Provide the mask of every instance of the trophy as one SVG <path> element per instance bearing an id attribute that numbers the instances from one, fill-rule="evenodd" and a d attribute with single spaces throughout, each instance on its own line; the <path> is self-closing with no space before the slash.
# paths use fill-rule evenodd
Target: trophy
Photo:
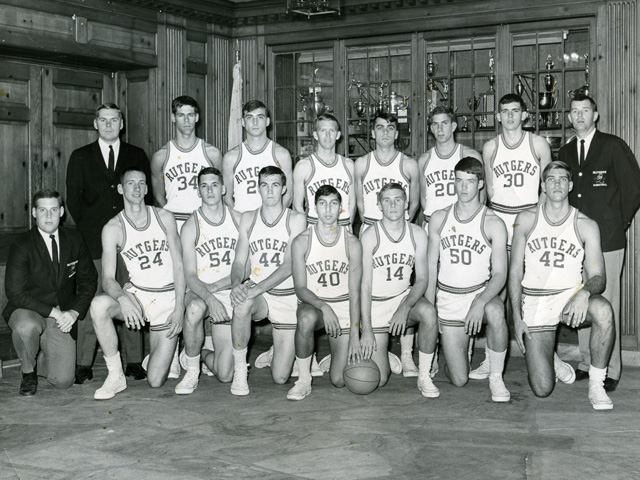
<path id="1" fill-rule="evenodd" d="M 538 92 L 539 97 L 538 106 L 540 110 L 549 110 L 554 108 L 556 104 L 555 91 L 557 81 L 553 75 L 550 74 L 554 66 L 551 55 L 549 53 L 545 64 L 547 72 L 543 78 L 543 82 L 545 91 L 541 92 Z M 548 113 L 541 113 L 541 123 L 547 127 L 553 126 L 549 124 L 553 122 L 553 117 Z"/>
<path id="2" fill-rule="evenodd" d="M 584 53 L 583 57 L 585 60 L 585 84 L 579 88 L 575 90 L 569 90 L 568 95 L 572 100 L 576 94 L 589 95 L 589 55 Z"/>
<path id="3" fill-rule="evenodd" d="M 479 118 L 479 127 L 484 128 L 495 127 L 495 118 L 494 114 L 495 108 L 495 86 L 496 78 L 494 69 L 495 67 L 495 62 L 492 50 L 489 50 L 489 64 L 490 72 L 488 78 L 490 88 L 486 93 L 481 95 L 479 99 L 481 103 L 483 112 L 486 112 Z"/>
<path id="4" fill-rule="evenodd" d="M 407 108 L 407 101 L 406 97 L 404 97 L 392 91 L 389 96 L 389 105 L 390 113 L 395 114 L 393 115 L 398 115 L 398 110 L 403 110 Z"/>

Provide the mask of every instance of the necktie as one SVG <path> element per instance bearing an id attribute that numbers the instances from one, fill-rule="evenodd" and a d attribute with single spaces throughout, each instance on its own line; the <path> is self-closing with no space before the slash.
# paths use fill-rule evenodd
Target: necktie
<path id="1" fill-rule="evenodd" d="M 53 234 L 49 236 L 51 238 L 52 244 L 52 255 L 54 271 L 57 280 L 58 275 L 59 271 L 59 263 L 58 248 L 57 243 L 55 237 Z"/>
<path id="2" fill-rule="evenodd" d="M 115 168 L 115 157 L 114 153 L 113 148 L 110 144 L 109 146 L 109 150 L 108 167 L 109 174 L 113 175 Z"/>
<path id="3" fill-rule="evenodd" d="M 579 165 L 582 167 L 585 161 L 585 140 L 581 140 L 580 150 L 580 154 Z"/>

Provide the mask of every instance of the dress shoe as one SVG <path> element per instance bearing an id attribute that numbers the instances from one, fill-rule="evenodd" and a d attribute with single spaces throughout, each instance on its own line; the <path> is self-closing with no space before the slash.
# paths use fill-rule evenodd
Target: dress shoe
<path id="1" fill-rule="evenodd" d="M 32 396 L 36 394 L 38 381 L 36 371 L 29 373 L 22 373 L 22 379 L 20 389 L 20 396 Z"/>
<path id="2" fill-rule="evenodd" d="M 75 379 L 74 384 L 83 384 L 86 380 L 90 380 L 93 378 L 93 374 L 91 366 L 77 365 L 75 372 Z"/>
<path id="3" fill-rule="evenodd" d="M 134 380 L 141 380 L 146 378 L 146 372 L 140 363 L 128 363 L 124 374 L 128 377 L 133 377 Z"/>
<path id="4" fill-rule="evenodd" d="M 615 391 L 619 382 L 620 381 L 612 378 L 606 378 L 604 382 L 604 388 L 606 392 L 611 392 Z"/>
<path id="5" fill-rule="evenodd" d="M 575 372 L 575 381 L 581 381 L 587 379 L 589 379 L 589 373 L 586 371 L 580 369 L 576 369 Z"/>

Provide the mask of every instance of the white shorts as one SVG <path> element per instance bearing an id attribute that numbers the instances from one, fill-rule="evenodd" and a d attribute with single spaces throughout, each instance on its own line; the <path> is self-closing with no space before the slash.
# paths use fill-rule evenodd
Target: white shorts
<path id="1" fill-rule="evenodd" d="M 498 217 L 502 219 L 505 224 L 508 236 L 507 241 L 507 248 L 510 252 L 512 243 L 516 217 L 517 217 L 517 213 L 515 214 L 499 212 L 495 210 L 492 210 Z"/>
<path id="2" fill-rule="evenodd" d="M 411 292 L 408 288 L 406 291 L 394 297 L 381 299 L 372 298 L 371 313 L 371 318 L 373 333 L 376 334 L 389 333 L 389 329 L 390 321 L 404 298 Z"/>
<path id="3" fill-rule="evenodd" d="M 268 316 L 273 328 L 278 329 L 291 330 L 295 330 L 297 325 L 297 316 L 296 314 L 298 302 L 296 294 L 276 295 L 265 291 L 262 295 L 268 306 Z"/>
<path id="4" fill-rule="evenodd" d="M 557 293 L 528 291 L 522 295 L 522 318 L 531 332 L 543 331 L 552 331 L 556 330 L 558 323 L 562 321 L 562 312 L 564 308 L 569 301 L 581 287 L 578 286 L 574 289 L 569 289 Z"/>
<path id="5" fill-rule="evenodd" d="M 129 283 L 125 286 L 124 290 L 133 294 L 142 310 L 146 321 L 150 324 L 150 330 L 164 330 L 169 328 L 166 324 L 169 315 L 174 311 L 175 305 L 175 292 L 173 288 L 169 290 L 146 290 Z"/>
<path id="6" fill-rule="evenodd" d="M 439 324 L 442 326 L 453 327 L 460 327 L 465 325 L 465 319 L 475 298 L 485 290 L 486 286 L 484 286 L 479 289 L 469 293 L 459 294 L 438 289 L 436 295 L 436 306 Z"/>
<path id="7" fill-rule="evenodd" d="M 233 313 L 233 308 L 231 304 L 230 295 L 231 290 L 223 290 L 215 293 L 214 296 L 218 301 L 220 301 L 225 308 L 230 319 Z M 209 321 L 213 318 L 209 315 L 208 306 L 205 315 L 206 315 L 204 319 Z M 216 325 L 231 325 L 231 320 L 221 323 L 216 323 Z M 191 289 L 187 289 L 187 293 L 190 292 L 198 298 L 201 298 L 194 293 Z"/>
<path id="8" fill-rule="evenodd" d="M 341 301 L 337 302 L 326 302 L 332 309 L 336 315 L 338 319 L 340 326 L 341 330 L 349 329 L 351 328 L 350 309 L 349 305 L 349 301 Z M 347 334 L 348 332 L 342 332 Z"/>

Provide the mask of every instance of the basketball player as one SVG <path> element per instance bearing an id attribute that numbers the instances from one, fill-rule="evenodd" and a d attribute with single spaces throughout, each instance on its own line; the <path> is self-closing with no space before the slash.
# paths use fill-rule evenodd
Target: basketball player
<path id="1" fill-rule="evenodd" d="M 176 136 L 153 155 L 151 163 L 153 195 L 158 205 L 174 213 L 178 226 L 178 232 L 187 219 L 200 205 L 200 199 L 198 195 L 198 174 L 204 167 L 214 167 L 220 169 L 222 156 L 220 150 L 196 136 L 196 125 L 199 120 L 199 107 L 196 101 L 188 96 L 179 96 L 172 101 L 172 108 L 171 121 L 176 127 Z"/>
<path id="2" fill-rule="evenodd" d="M 232 285 L 231 298 L 233 308 L 232 328 L 234 371 L 231 393 L 235 395 L 249 395 L 247 376 L 247 349 L 251 331 L 251 320 L 261 320 L 268 317 L 273 327 L 274 348 L 271 368 L 273 381 L 283 385 L 291 375 L 295 354 L 295 337 L 297 300 L 291 275 L 291 240 L 306 228 L 306 220 L 304 215 L 283 206 L 283 197 L 287 189 L 285 174 L 279 167 L 269 166 L 260 170 L 258 177 L 258 190 L 260 194 L 262 205 L 259 209 L 243 213 L 240 222 L 239 237 L 231 274 Z M 247 261 L 250 265 L 249 282 L 244 283 Z"/>
<path id="3" fill-rule="evenodd" d="M 127 387 L 120 358 L 114 320 L 124 321 L 128 328 L 142 328 L 147 321 L 150 325 L 150 356 L 147 368 L 147 382 L 154 388 L 162 386 L 166 381 L 179 334 L 182 330 L 183 321 L 185 284 L 179 238 L 175 220 L 171 212 L 146 205 L 143 199 L 147 192 L 146 176 L 144 172 L 134 167 L 124 170 L 117 188 L 124 199 L 124 210 L 110 220 L 105 226 L 102 233 L 103 254 L 102 258 L 104 294 L 96 296 L 91 304 L 92 319 L 99 343 L 103 351 L 108 370 L 108 375 L 102 387 L 95 391 L 94 398 L 99 400 L 112 398 Z M 123 287 L 116 282 L 115 275 L 118 253 L 124 262 L 130 275 L 130 282 Z"/>
<path id="4" fill-rule="evenodd" d="M 523 124 L 528 118 L 526 105 L 520 96 L 512 93 L 504 95 L 499 101 L 497 119 L 502 126 L 502 134 L 484 144 L 483 155 L 488 198 L 492 209 L 505 223 L 508 235 L 507 246 L 509 252 L 511 248 L 515 218 L 518 213 L 537 204 L 543 198 L 538 198 L 542 171 L 551 160 L 551 152 L 548 142 L 542 137 L 523 130 Z M 478 367 L 469 374 L 471 379 L 484 379 L 488 377 L 490 369 L 488 357 Z"/>
<path id="5" fill-rule="evenodd" d="M 356 206 L 355 195 L 353 191 L 354 165 L 353 161 L 336 153 L 335 144 L 341 137 L 340 127 L 336 118 L 329 114 L 322 114 L 316 120 L 313 135 L 317 143 L 317 152 L 298 161 L 293 171 L 293 209 L 299 212 L 306 213 L 308 224 L 318 224 L 318 216 L 315 210 L 315 194 L 321 185 L 332 185 L 340 192 L 343 206 L 340 213 L 339 225 L 351 225 L 354 219 Z"/>
<path id="6" fill-rule="evenodd" d="M 447 364 L 447 374 L 453 384 L 462 388 L 468 381 L 469 366 L 468 355 L 469 338 L 479 332 L 483 323 L 487 324 L 487 353 L 490 359 L 489 383 L 493 402 L 508 402 L 511 396 L 504 384 L 502 376 L 508 343 L 508 330 L 506 325 L 503 302 L 498 295 L 505 285 L 507 273 L 506 227 L 501 219 L 480 202 L 479 193 L 484 186 L 484 174 L 482 162 L 472 157 L 464 157 L 455 166 L 455 189 L 458 199 L 454 204 L 433 214 L 429 223 L 429 243 L 428 248 L 429 284 L 427 290 L 427 299 L 436 305 L 441 336 L 441 345 Z"/>
<path id="7" fill-rule="evenodd" d="M 530 386 L 537 397 L 547 397 L 553 391 L 556 380 L 554 355 L 557 324 L 562 322 L 574 328 L 591 326 L 590 342 L 591 362 L 589 373 L 589 399 L 595 410 L 611 410 L 613 405 L 604 388 L 608 364 L 615 338 L 612 305 L 601 295 L 606 285 L 604 261 L 600 245 L 600 232 L 597 224 L 569 204 L 568 196 L 573 186 L 571 171 L 567 164 L 556 161 L 549 164 L 542 172 L 542 188 L 546 195 L 544 202 L 519 214 L 516 220 L 509 279 L 509 291 L 512 304 L 522 308 L 514 308 L 514 328 L 518 345 L 525 355 Z"/>
<path id="8" fill-rule="evenodd" d="M 192 214 L 182 228 L 181 237 L 185 276 L 189 288 L 185 297 L 186 310 L 183 337 L 186 353 L 180 357 L 186 365 L 187 372 L 182 380 L 176 387 L 176 394 L 190 394 L 197 388 L 202 350 L 202 359 L 219 380 L 226 383 L 231 381 L 233 372 L 233 362 L 230 320 L 232 312 L 230 297 L 231 280 L 230 275 L 238 239 L 238 226 L 240 222 L 240 214 L 226 207 L 223 202 L 224 186 L 221 171 L 212 167 L 206 167 L 198 175 L 199 196 L 203 199 L 201 207 Z M 213 348 L 203 348 L 204 338 L 203 318 L 211 319 L 211 334 Z"/>
<path id="9" fill-rule="evenodd" d="M 331 353 L 330 375 L 331 383 L 338 388 L 344 387 L 343 371 L 349 359 L 355 360 L 362 358 L 359 340 L 360 295 L 362 251 L 359 240 L 349 232 L 347 225 L 339 226 L 339 219 L 342 209 L 340 192 L 333 185 L 322 185 L 316 190 L 314 203 L 318 222 L 293 239 L 292 250 L 293 276 L 296 294 L 300 302 L 297 309 L 297 324 L 295 336 L 296 361 L 300 378 L 286 396 L 290 400 L 302 400 L 311 393 L 311 368 L 315 331 L 322 328 L 328 333 Z"/>
<path id="10" fill-rule="evenodd" d="M 261 205 L 261 196 L 259 190 L 259 173 L 265 166 L 273 166 L 278 167 L 284 172 L 286 179 L 286 187 L 283 202 L 284 207 L 291 205 L 292 185 L 292 162 L 290 154 L 285 148 L 270 140 L 267 136 L 267 128 L 270 124 L 270 116 L 266 105 L 257 100 L 251 100 L 243 105 L 242 114 L 242 122 L 246 135 L 246 140 L 240 145 L 226 153 L 223 160 L 222 170 L 227 192 L 225 196 L 225 201 L 228 206 L 242 213 L 258 209 Z"/>
<path id="11" fill-rule="evenodd" d="M 438 332 L 435 308 L 423 297 L 427 287 L 427 235 L 424 229 L 405 220 L 404 213 L 407 207 L 407 194 L 399 183 L 388 183 L 383 186 L 378 194 L 379 200 L 378 204 L 384 218 L 362 233 L 363 266 L 361 298 L 362 326 L 361 348 L 365 358 L 373 358 L 380 371 L 380 386 L 384 386 L 388 380 L 390 368 L 387 352 L 389 335 L 403 335 L 407 327 L 419 325 L 419 351 L 420 360 L 418 387 L 424 397 L 437 398 L 439 394 L 429 375 L 437 340 Z M 415 280 L 412 286 L 410 281 L 415 270 Z"/>

